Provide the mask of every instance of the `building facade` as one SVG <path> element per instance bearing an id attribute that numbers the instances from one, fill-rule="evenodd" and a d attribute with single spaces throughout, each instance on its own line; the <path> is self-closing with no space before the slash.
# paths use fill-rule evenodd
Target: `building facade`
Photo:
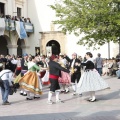
<path id="1" fill-rule="evenodd" d="M 0 45 L 0 54 L 4 54 L 5 55 L 9 54 L 13 55 L 11 54 L 18 55 L 16 54 L 21 55 L 22 55 L 23 52 L 28 52 L 29 50 L 29 46 L 30 48 L 29 44 L 28 39 L 22 40 L 24 39 L 20 40 L 16 31 L 8 31 L 6 29 L 3 36 L 0 36 L 0 43 L 3 43 L 1 44 Z M 27 8 L 27 0 L 0 0 L 0 14 L 9 15 L 12 17 L 15 16 L 24 16 L 26 18 L 28 17 L 27 14 L 28 13 Z"/>
<path id="2" fill-rule="evenodd" d="M 46 47 L 51 45 L 53 54 L 59 54 L 62 50 L 62 52 L 65 51 L 65 46 L 64 48 L 66 38 L 64 34 L 62 32 L 58 31 L 55 32 L 53 26 L 51 26 L 51 22 L 48 21 L 50 20 L 43 21 L 47 18 L 42 17 L 41 19 L 41 16 L 43 16 L 43 12 L 40 11 L 43 11 L 42 4 L 43 0 L 41 3 L 41 5 L 39 0 L 0 0 L 0 15 L 2 14 L 6 15 L 22 17 L 26 18 L 30 18 L 32 23 L 34 27 L 34 33 L 28 33 L 28 37 L 25 39 L 20 39 L 16 31 L 7 31 L 6 29 L 3 36 L 0 36 L 0 43 L 4 43 L 2 44 L 0 44 L 0 54 L 4 54 L 6 55 L 8 54 L 21 55 L 24 53 L 33 54 L 31 55 L 40 54 L 46 54 Z M 47 24 L 47 27 L 41 23 L 43 23 L 43 22 Z M 57 51 L 54 49 L 59 48 Z M 40 6 L 37 6 L 38 5 Z"/>
<path id="3" fill-rule="evenodd" d="M 22 17 L 26 18 L 30 18 L 31 21 L 34 27 L 34 33 L 27 33 L 27 36 L 29 36 L 25 39 L 20 39 L 16 31 L 11 31 L 5 30 L 4 35 L 2 36 L 0 36 L 0 54 L 4 54 L 6 55 L 8 54 L 21 55 L 24 53 L 33 54 L 31 55 L 40 54 L 47 54 L 46 52 L 46 48 L 49 47 L 53 48 L 52 49 L 52 54 L 54 54 L 65 53 L 70 55 L 74 52 L 78 53 L 78 55 L 84 56 L 85 52 L 90 50 L 85 50 L 87 49 L 83 46 L 76 45 L 76 43 L 80 39 L 72 36 L 68 36 L 64 34 L 59 30 L 55 28 L 51 21 L 55 20 L 55 15 L 54 11 L 52 11 L 48 5 L 53 4 L 54 2 L 54 0 L 0 0 L 0 15 L 2 14 L 6 15 Z M 97 55 L 98 52 L 102 54 L 104 54 L 103 58 L 108 58 L 108 52 L 109 52 L 107 48 L 108 45 L 106 43 L 106 45 L 100 48 L 100 50 L 94 51 L 93 52 L 91 48 L 91 52 L 92 52 Z M 118 53 L 118 46 L 115 45 L 117 44 L 111 43 L 110 50 L 111 48 L 110 55 L 111 53 L 110 57 L 115 57 Z"/>

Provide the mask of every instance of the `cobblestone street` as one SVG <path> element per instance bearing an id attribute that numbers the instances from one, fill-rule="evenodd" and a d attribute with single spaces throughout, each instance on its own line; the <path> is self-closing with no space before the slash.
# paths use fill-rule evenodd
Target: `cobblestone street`
<path id="1" fill-rule="evenodd" d="M 61 99 L 64 100 L 64 103 L 49 105 L 46 103 L 47 99 L 47 94 L 49 89 L 48 87 L 44 87 L 43 90 L 43 94 L 39 100 L 27 101 L 26 101 L 24 96 L 20 96 L 19 93 L 20 92 L 15 93 L 14 95 L 9 97 L 9 100 L 12 104 L 9 106 L 4 106 L 0 105 L 0 120 L 120 120 L 120 108 L 119 104 L 120 100 L 120 87 L 119 89 L 120 83 L 120 79 L 115 78 L 117 77 L 112 77 L 106 76 L 105 79 L 108 83 L 111 88 L 111 89 L 106 90 L 97 92 L 96 94 L 97 100 L 96 102 L 91 103 L 86 100 L 89 96 L 87 94 L 83 94 L 83 96 L 82 97 L 78 96 L 72 96 L 72 89 L 71 92 L 68 94 L 61 94 Z M 55 101 L 55 95 L 53 98 L 53 101 Z"/>

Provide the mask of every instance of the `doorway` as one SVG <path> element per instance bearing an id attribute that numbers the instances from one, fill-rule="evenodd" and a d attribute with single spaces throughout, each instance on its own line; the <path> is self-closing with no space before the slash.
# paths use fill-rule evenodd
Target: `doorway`
<path id="1" fill-rule="evenodd" d="M 60 48 L 60 44 L 55 40 L 51 40 L 47 43 L 46 47 L 49 46 L 53 47 L 52 48 L 52 54 L 59 55 L 61 51 Z"/>

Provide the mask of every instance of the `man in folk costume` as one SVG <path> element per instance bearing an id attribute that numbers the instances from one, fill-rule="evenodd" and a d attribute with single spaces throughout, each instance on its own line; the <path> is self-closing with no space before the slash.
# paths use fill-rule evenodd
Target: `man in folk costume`
<path id="1" fill-rule="evenodd" d="M 24 75 L 28 70 L 27 64 L 25 64 L 29 61 L 27 60 L 28 58 L 28 54 L 24 53 L 26 54 L 23 54 L 23 57 L 21 61 L 21 77 L 25 76 Z M 20 95 L 27 96 L 27 93 L 23 90 L 25 89 L 21 89 L 20 94 Z"/>
<path id="2" fill-rule="evenodd" d="M 76 95 L 77 84 L 79 81 L 81 76 L 81 64 L 80 66 L 81 62 L 78 58 L 77 60 L 77 54 L 75 53 L 72 54 L 72 58 L 71 60 L 68 56 L 64 55 L 66 59 L 69 63 L 69 68 L 72 73 L 71 76 L 71 81 L 72 87 L 74 91 L 73 95 Z M 76 82 L 77 82 L 77 83 L 76 83 Z"/>
<path id="3" fill-rule="evenodd" d="M 61 103 L 62 102 L 59 98 L 60 88 L 59 84 L 58 79 L 61 75 L 61 71 L 63 71 L 69 73 L 70 71 L 62 67 L 61 66 L 58 62 L 57 64 L 58 60 L 58 59 L 56 55 L 52 55 L 50 59 L 50 62 L 48 63 L 49 67 L 49 73 L 50 71 L 49 79 L 51 84 L 49 93 L 48 94 L 48 99 L 47 103 L 49 104 L 53 104 L 52 99 L 51 101 L 52 95 L 55 91 L 56 97 L 56 103 Z"/>

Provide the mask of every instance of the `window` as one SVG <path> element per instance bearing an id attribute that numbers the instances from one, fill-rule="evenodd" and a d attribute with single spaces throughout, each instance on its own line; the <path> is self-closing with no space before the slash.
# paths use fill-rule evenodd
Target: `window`
<path id="1" fill-rule="evenodd" d="M 0 1 L 0 15 L 3 14 L 4 15 L 5 14 L 4 7 L 4 3 L 1 3 Z"/>
<path id="2" fill-rule="evenodd" d="M 17 7 L 17 16 L 20 17 L 21 17 L 21 8 Z"/>

